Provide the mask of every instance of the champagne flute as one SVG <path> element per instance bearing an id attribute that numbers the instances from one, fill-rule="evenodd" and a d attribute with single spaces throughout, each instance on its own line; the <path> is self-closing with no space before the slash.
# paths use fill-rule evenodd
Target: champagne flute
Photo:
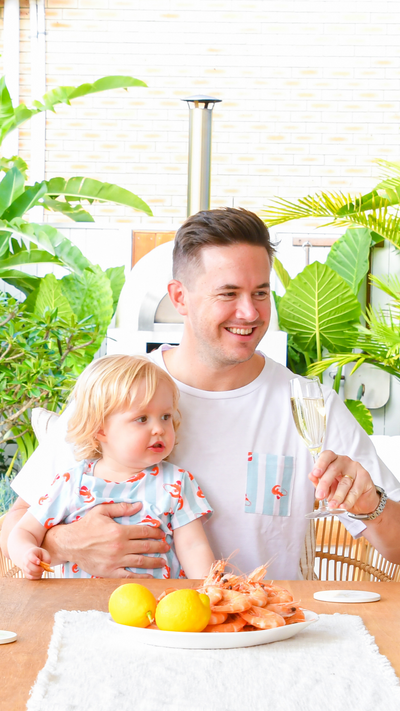
<path id="1" fill-rule="evenodd" d="M 315 464 L 321 451 L 326 429 L 326 416 L 325 405 L 321 385 L 318 377 L 298 377 L 290 380 L 291 400 L 291 404 L 292 412 L 296 428 L 299 434 L 312 456 Z M 306 514 L 306 518 L 320 518 L 339 513 L 343 513 L 343 509 L 329 509 L 327 499 L 319 500 L 319 509 L 310 513 Z"/>

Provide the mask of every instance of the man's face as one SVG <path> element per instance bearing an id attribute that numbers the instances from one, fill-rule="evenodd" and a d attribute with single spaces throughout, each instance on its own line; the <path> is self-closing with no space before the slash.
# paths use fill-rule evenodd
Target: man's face
<path id="1" fill-rule="evenodd" d="M 204 248 L 201 252 L 201 268 L 197 271 L 191 270 L 184 289 L 186 322 L 185 326 L 202 360 L 212 367 L 222 367 L 248 361 L 253 355 L 256 347 L 268 328 L 271 310 L 270 299 L 270 261 L 265 247 L 242 243 L 228 246 L 215 246 Z"/>

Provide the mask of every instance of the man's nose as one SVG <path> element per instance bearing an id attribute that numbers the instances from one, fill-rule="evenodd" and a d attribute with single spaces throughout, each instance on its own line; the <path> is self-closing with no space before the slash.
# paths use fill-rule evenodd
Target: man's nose
<path id="1" fill-rule="evenodd" d="M 258 310 L 256 309 L 251 297 L 243 296 L 239 299 L 236 311 L 236 316 L 241 319 L 250 322 L 256 320 L 259 316 Z"/>

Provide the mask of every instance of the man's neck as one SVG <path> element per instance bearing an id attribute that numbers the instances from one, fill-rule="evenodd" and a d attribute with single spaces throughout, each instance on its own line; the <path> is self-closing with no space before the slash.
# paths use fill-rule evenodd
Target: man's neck
<path id="1" fill-rule="evenodd" d="M 240 388 L 250 383 L 258 377 L 264 367 L 265 361 L 261 355 L 255 353 L 248 361 L 221 367 L 211 367 L 193 354 L 186 352 L 184 343 L 178 346 L 163 352 L 164 362 L 170 374 L 179 381 L 190 386 L 201 390 L 221 392 Z"/>

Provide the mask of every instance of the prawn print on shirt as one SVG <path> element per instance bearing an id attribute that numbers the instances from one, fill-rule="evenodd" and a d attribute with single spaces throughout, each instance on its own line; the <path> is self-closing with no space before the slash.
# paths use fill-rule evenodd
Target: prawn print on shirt
<path id="1" fill-rule="evenodd" d="M 173 530 L 203 516 L 207 519 L 211 516 L 212 510 L 194 477 L 187 471 L 163 460 L 156 466 L 145 469 L 121 483 L 112 482 L 93 476 L 96 461 L 84 460 L 75 468 L 61 475 L 57 475 L 47 493 L 39 498 L 38 502 L 28 510 L 45 528 L 49 528 L 61 522 L 71 524 L 84 516 L 90 509 L 99 504 L 125 502 L 129 503 L 142 502 L 143 508 L 134 515 L 114 518 L 115 521 L 124 525 L 145 524 L 159 528 L 164 532 L 170 550 L 162 555 L 167 564 L 162 568 L 150 569 L 128 568 L 131 572 L 149 574 L 156 578 L 173 578 L 186 577 L 175 553 L 173 542 Z M 88 578 L 93 577 L 69 561 L 62 566 L 63 577 L 71 578 Z"/>

